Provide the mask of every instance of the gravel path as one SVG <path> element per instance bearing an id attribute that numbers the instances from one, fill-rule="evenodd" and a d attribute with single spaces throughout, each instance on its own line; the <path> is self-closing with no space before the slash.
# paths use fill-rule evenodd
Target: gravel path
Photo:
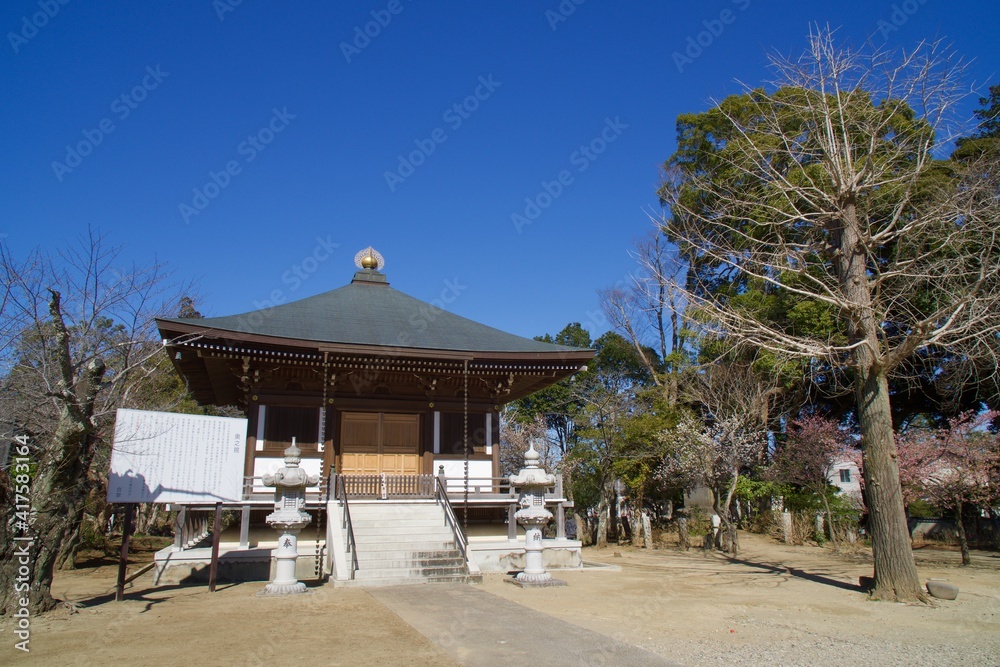
<path id="1" fill-rule="evenodd" d="M 804 666 L 832 664 L 895 666 L 914 665 L 1000 667 L 1000 558 L 980 551 L 971 568 L 958 567 L 958 554 L 921 549 L 916 556 L 920 577 L 946 578 L 960 587 L 958 600 L 909 605 L 870 601 L 857 587 L 858 576 L 871 574 L 870 553 L 860 550 L 847 554 L 814 546 L 788 546 L 757 535 L 741 536 L 742 553 L 736 562 L 722 555 L 665 548 L 650 551 L 620 547 L 585 551 L 585 558 L 621 566 L 620 572 L 578 572 L 558 574 L 570 584 L 565 588 L 526 592 L 501 584 L 499 578 L 487 578 L 483 585 L 489 591 L 692 667 L 705 665 Z"/>

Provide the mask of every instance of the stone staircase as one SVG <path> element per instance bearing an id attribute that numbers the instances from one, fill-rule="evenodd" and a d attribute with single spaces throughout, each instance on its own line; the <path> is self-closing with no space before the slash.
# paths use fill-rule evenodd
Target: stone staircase
<path id="1" fill-rule="evenodd" d="M 434 501 L 356 500 L 350 502 L 350 511 L 357 549 L 358 567 L 351 584 L 358 586 L 392 585 L 413 583 L 464 582 L 481 580 L 481 574 L 470 574 L 467 563 L 456 543 L 452 530 L 446 523 L 444 510 Z"/>

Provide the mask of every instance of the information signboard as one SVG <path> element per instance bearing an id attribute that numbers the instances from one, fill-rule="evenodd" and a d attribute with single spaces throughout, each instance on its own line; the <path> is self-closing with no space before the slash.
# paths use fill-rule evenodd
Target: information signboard
<path id="1" fill-rule="evenodd" d="M 151 502 L 162 503 L 200 503 L 237 502 L 242 499 L 247 423 L 245 419 L 123 409 L 118 409 L 117 414 L 108 490 L 108 502 L 121 503 Z"/>

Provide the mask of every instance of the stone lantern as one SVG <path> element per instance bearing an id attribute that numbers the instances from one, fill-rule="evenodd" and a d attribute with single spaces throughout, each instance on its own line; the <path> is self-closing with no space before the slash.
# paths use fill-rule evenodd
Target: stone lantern
<path id="1" fill-rule="evenodd" d="M 524 466 L 517 474 L 509 477 L 511 486 L 518 490 L 520 508 L 515 514 L 515 521 L 524 527 L 526 535 L 525 552 L 525 569 L 510 581 L 523 587 L 534 587 L 567 585 L 565 581 L 555 579 L 544 569 L 542 554 L 542 530 L 552 518 L 552 513 L 545 508 L 544 500 L 546 487 L 551 486 L 555 480 L 554 475 L 547 473 L 539 464 L 540 456 L 534 449 L 532 443 L 525 455 Z"/>
<path id="2" fill-rule="evenodd" d="M 318 485 L 319 479 L 318 475 L 309 475 L 299 467 L 302 451 L 296 447 L 294 437 L 291 446 L 284 451 L 284 466 L 272 474 L 266 474 L 262 476 L 263 485 L 275 488 L 275 507 L 273 512 L 266 517 L 266 522 L 279 532 L 278 547 L 276 553 L 276 567 L 275 578 L 257 595 L 264 596 L 272 596 L 305 593 L 307 589 L 304 583 L 297 581 L 295 574 L 297 556 L 297 536 L 300 530 L 311 522 L 311 516 L 304 511 L 305 501 L 305 488 Z"/>

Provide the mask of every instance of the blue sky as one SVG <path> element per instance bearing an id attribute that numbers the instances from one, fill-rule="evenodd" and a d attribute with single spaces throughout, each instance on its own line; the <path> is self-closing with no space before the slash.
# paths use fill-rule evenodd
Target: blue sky
<path id="1" fill-rule="evenodd" d="M 13 254 L 70 243 L 91 226 L 126 247 L 129 259 L 166 262 L 180 279 L 196 281 L 201 312 L 213 316 L 245 312 L 272 299 L 295 300 L 342 286 L 351 280 L 354 253 L 370 244 L 383 254 L 391 285 L 424 301 L 440 300 L 453 312 L 524 336 L 556 332 L 572 320 L 603 333 L 596 291 L 628 276 L 632 241 L 649 230 L 660 166 L 674 149 L 677 114 L 705 110 L 716 99 L 767 79 L 766 52 L 800 53 L 811 22 L 839 26 L 841 37 L 858 42 L 869 36 L 893 48 L 913 47 L 922 38 L 946 38 L 960 55 L 973 60 L 968 83 L 980 88 L 1000 82 L 1000 59 L 994 42 L 1000 22 L 1000 2 L 960 0 L 765 2 L 761 0 L 608 3 L 595 0 L 448 3 L 419 0 L 278 3 L 261 0 L 191 0 L 169 3 L 87 3 L 82 0 L 6 0 L 0 10 L 0 148 L 0 231 Z M 971 95 L 964 110 L 970 116 L 979 95 Z"/>

